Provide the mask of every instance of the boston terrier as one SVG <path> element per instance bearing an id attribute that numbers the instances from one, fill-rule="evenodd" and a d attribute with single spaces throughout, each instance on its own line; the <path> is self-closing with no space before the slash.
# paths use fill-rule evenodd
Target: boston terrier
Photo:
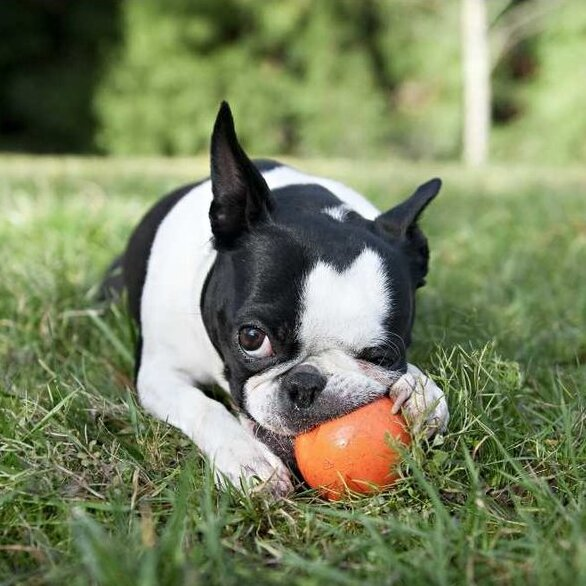
<path id="1" fill-rule="evenodd" d="M 113 265 L 120 275 L 110 274 L 103 287 L 126 288 L 129 310 L 139 329 L 136 359 L 136 383 L 141 404 L 148 412 L 183 431 L 212 462 L 218 483 L 249 487 L 251 482 L 277 496 L 291 492 L 292 440 L 297 434 L 388 394 L 394 399 L 394 411 L 401 409 L 414 427 L 430 435 L 447 427 L 448 409 L 444 394 L 430 379 L 406 360 L 415 312 L 415 290 L 425 284 L 429 254 L 427 241 L 416 220 L 439 191 L 441 182 L 436 178 L 419 187 L 408 199 L 383 214 L 357 192 L 333 180 L 310 175 L 274 161 L 249 159 L 238 142 L 229 105 L 224 101 L 218 113 L 211 140 L 211 178 L 173 191 L 153 206 L 135 229 L 122 256 Z M 219 387 L 228 395 L 231 410 L 209 393 Z"/>

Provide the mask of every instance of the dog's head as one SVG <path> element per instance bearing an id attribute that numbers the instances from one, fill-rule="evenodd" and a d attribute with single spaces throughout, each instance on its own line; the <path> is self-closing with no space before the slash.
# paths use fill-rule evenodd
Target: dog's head
<path id="1" fill-rule="evenodd" d="M 307 190 L 314 190 L 313 203 L 333 197 L 306 184 L 288 188 L 291 194 L 271 193 L 263 177 L 238 144 L 229 107 L 223 103 L 213 131 L 211 153 L 212 202 L 210 218 L 217 258 L 202 297 L 202 310 L 208 332 L 225 365 L 225 374 L 235 399 L 245 411 L 263 427 L 279 434 L 293 435 L 380 397 L 406 369 L 406 355 L 414 316 L 416 288 L 424 285 L 429 253 L 426 239 L 416 223 L 420 214 L 441 188 L 437 178 L 419 187 L 407 200 L 371 221 L 352 211 L 337 219 L 312 205 L 296 205 Z"/>

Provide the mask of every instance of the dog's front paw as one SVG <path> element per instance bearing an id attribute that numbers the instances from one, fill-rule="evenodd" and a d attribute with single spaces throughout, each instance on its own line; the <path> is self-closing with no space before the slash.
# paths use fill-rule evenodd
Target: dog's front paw
<path id="1" fill-rule="evenodd" d="M 443 391 L 427 376 L 410 363 L 406 373 L 394 383 L 390 389 L 390 397 L 394 400 L 393 413 L 397 413 L 401 408 L 412 426 L 413 431 L 417 433 L 423 429 L 429 438 L 436 433 L 445 431 L 449 418 L 448 406 Z"/>
<path id="2" fill-rule="evenodd" d="M 293 491 L 293 485 L 289 471 L 280 459 L 271 452 L 265 445 L 244 433 L 237 441 L 233 441 L 216 452 L 214 459 L 216 483 L 220 486 L 224 486 L 227 481 L 236 487 L 240 487 L 246 490 L 261 491 L 277 498 L 286 496 Z"/>

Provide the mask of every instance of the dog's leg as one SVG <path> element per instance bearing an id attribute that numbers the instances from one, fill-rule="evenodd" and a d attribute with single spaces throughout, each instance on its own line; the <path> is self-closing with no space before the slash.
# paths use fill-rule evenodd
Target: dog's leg
<path id="1" fill-rule="evenodd" d="M 218 402 L 208 397 L 199 389 L 193 386 L 184 373 L 176 372 L 168 367 L 164 370 L 154 364 L 142 364 L 138 377 L 137 385 L 141 403 L 151 414 L 183 431 L 201 450 L 211 461 L 215 468 L 217 484 L 222 485 L 227 480 L 236 486 L 249 486 L 256 477 L 260 480 L 259 488 L 266 490 L 276 496 L 284 496 L 293 490 L 289 472 L 279 458 L 243 428 L 237 420 Z"/>
<path id="2" fill-rule="evenodd" d="M 436 433 L 445 431 L 449 418 L 448 406 L 443 392 L 431 379 L 412 364 L 408 364 L 406 373 L 397 380 L 390 389 L 390 395 L 395 401 L 393 408 L 395 413 L 402 408 L 408 419 L 412 421 L 416 432 L 424 428 L 429 438 Z"/>

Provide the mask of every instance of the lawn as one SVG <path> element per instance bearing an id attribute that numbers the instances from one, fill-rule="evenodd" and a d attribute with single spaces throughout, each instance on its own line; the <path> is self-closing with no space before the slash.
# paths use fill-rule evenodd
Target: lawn
<path id="1" fill-rule="evenodd" d="M 419 294 L 418 316 L 410 360 L 429 371 L 446 391 L 452 415 L 448 434 L 429 445 L 415 445 L 404 466 L 405 477 L 391 493 L 328 505 L 309 491 L 275 504 L 256 496 L 218 492 L 196 448 L 176 431 L 142 413 L 132 387 L 132 329 L 122 307 L 101 310 L 93 300 L 94 289 L 109 260 L 120 250 L 132 226 L 150 203 L 166 190 L 206 174 L 206 160 L 99 160 L 14 158 L 0 160 L 0 584 L 136 585 L 177 584 L 442 584 L 585 584 L 586 574 L 586 172 L 576 169 L 496 167 L 473 173 L 454 165 L 345 161 L 296 161 L 297 166 L 335 177 L 366 193 L 379 206 L 388 207 L 432 175 L 444 177 L 444 190 L 423 219 L 433 253 L 428 285 Z"/>

